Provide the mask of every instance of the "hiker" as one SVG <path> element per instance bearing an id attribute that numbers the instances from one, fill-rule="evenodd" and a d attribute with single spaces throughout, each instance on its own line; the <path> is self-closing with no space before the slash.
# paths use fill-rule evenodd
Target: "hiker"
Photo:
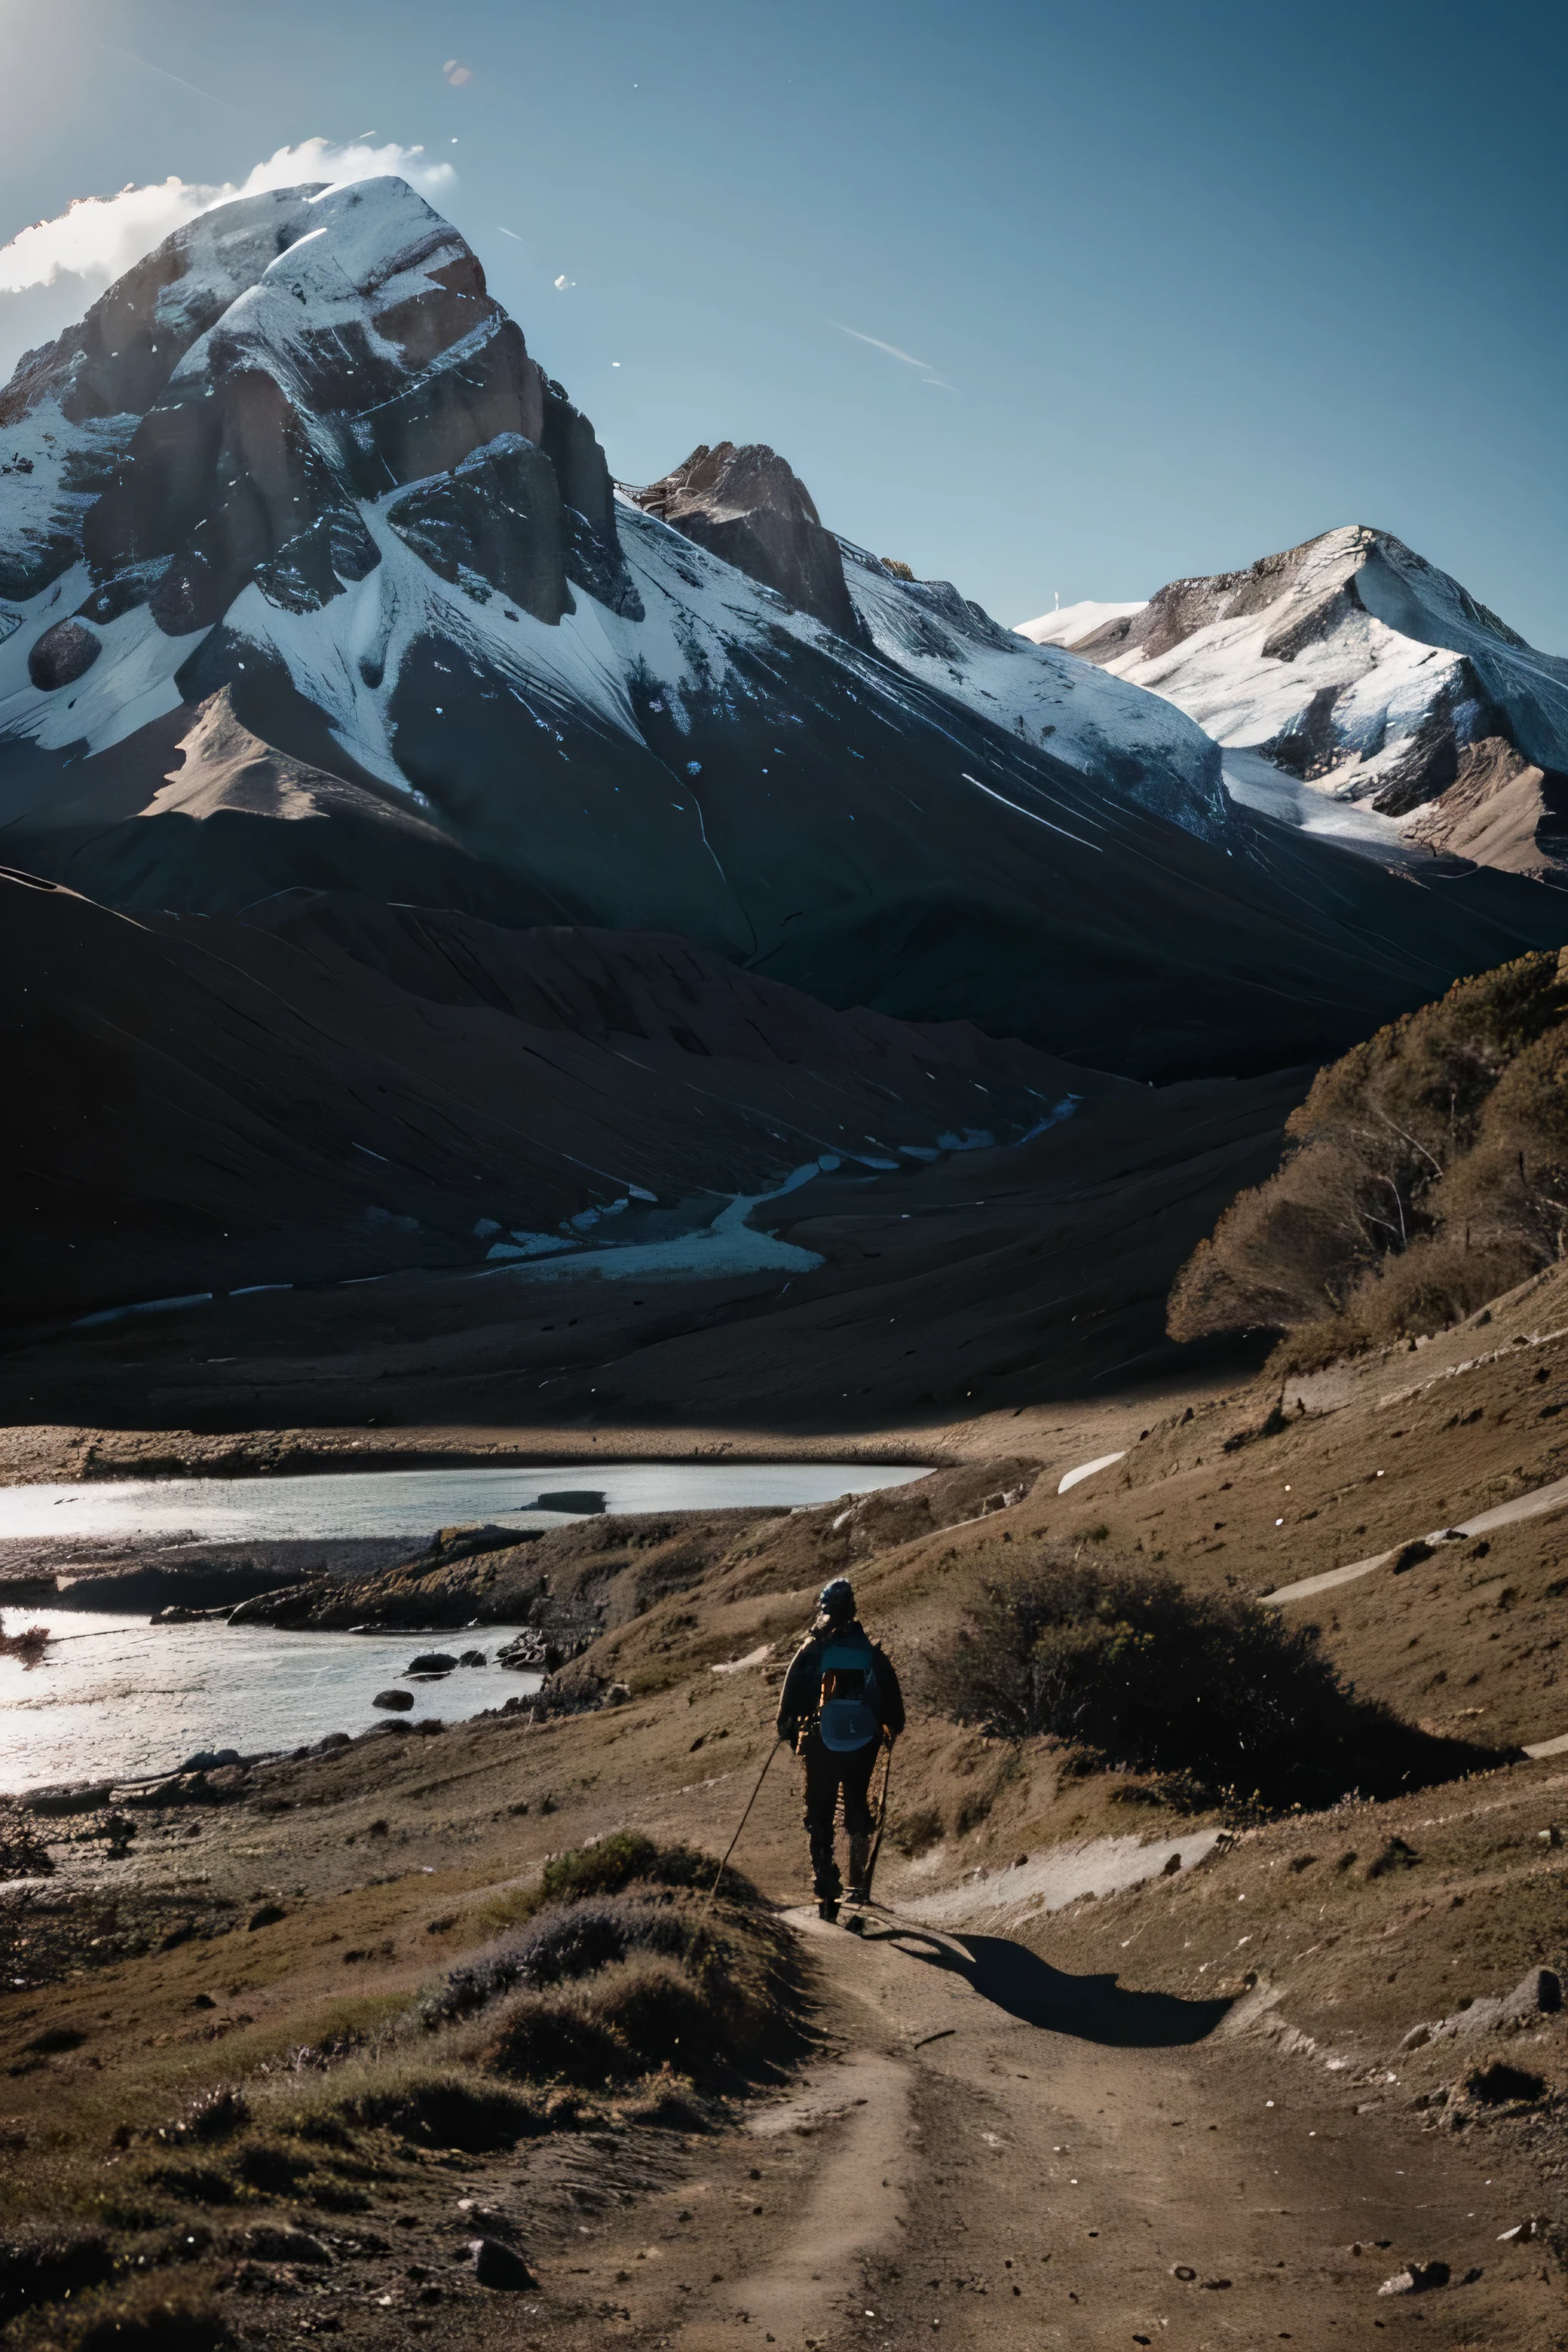
<path id="1" fill-rule="evenodd" d="M 779 1738 L 791 1743 L 804 1762 L 806 1829 L 820 1917 L 837 1919 L 842 1883 L 835 1854 L 835 1812 L 840 1789 L 848 1843 L 849 1904 L 861 1906 L 868 1900 L 872 1832 L 868 1793 L 878 1756 L 904 1730 L 905 1712 L 896 1672 L 881 1648 L 870 1641 L 858 1620 L 853 1589 L 842 1577 L 826 1583 L 819 1597 L 817 1621 L 788 1669 L 776 1720 Z"/>

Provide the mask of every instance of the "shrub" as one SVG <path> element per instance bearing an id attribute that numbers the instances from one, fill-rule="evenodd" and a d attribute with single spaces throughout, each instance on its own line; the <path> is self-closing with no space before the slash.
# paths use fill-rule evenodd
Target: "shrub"
<path id="1" fill-rule="evenodd" d="M 236 2339 L 219 2307 L 210 2300 L 161 2290 L 151 2283 L 89 2318 L 79 2332 L 58 2341 L 70 2345 L 72 2352 L 224 2352 Z"/>
<path id="2" fill-rule="evenodd" d="M 243 2094 L 233 2085 L 214 2088 L 197 2095 L 188 2109 L 180 2134 L 207 2143 L 226 2139 L 244 2127 L 251 2119 L 251 2109 Z"/>
<path id="3" fill-rule="evenodd" d="M 453 2068 L 409 2074 L 363 2093 L 344 2107 L 354 2122 L 388 2126 L 438 2147 L 458 2148 L 475 2154 L 512 2147 L 520 2139 L 543 2128 L 542 2115 L 531 2101 L 507 2087 L 480 2081 Z"/>
<path id="4" fill-rule="evenodd" d="M 589 1900 L 554 1906 L 538 1914 L 523 1931 L 449 1973 L 440 1991 L 423 2004 L 422 2021 L 432 2027 L 472 2013 L 502 1993 L 520 1987 L 544 1988 L 566 1979 L 580 1978 L 624 1958 L 634 1947 L 675 1955 L 689 1948 L 690 1932 L 680 1918 L 654 1902 L 624 1898 L 615 1901 Z"/>
<path id="5" fill-rule="evenodd" d="M 1256 1799 L 1268 1808 L 1332 1801 L 1353 1787 L 1382 1794 L 1497 1759 L 1489 1753 L 1421 1735 L 1379 1706 L 1358 1701 L 1320 1649 L 1316 1626 L 1289 1627 L 1278 1613 L 1237 1594 L 1194 1594 L 1158 1571 L 1092 1567 L 1042 1557 L 1004 1582 L 986 1583 L 960 1629 L 934 1661 L 934 1685 L 957 1719 L 1008 1738 L 1052 1735 L 1100 1765 L 1160 1773 L 1210 1801 Z"/>
<path id="6" fill-rule="evenodd" d="M 506 2013 L 488 2063 L 503 2074 L 543 2083 L 557 2081 L 585 2086 L 632 2080 L 677 2062 L 706 2071 L 724 2041 L 711 2009 L 688 1975 L 658 1955 L 641 1954 L 605 1972 L 589 1983 L 518 1998 Z"/>
<path id="7" fill-rule="evenodd" d="M 661 1846 L 638 1832 L 621 1832 L 553 1858 L 543 1866 L 540 1894 L 542 1902 L 565 1902 L 594 1895 L 616 1895 L 633 1883 L 643 1882 L 675 1888 L 700 1888 L 705 1893 L 714 1879 L 713 1859 L 684 1844 Z M 735 1871 L 725 1870 L 718 1892 L 731 1901 L 754 1904 L 758 1898 L 751 1883 Z"/>

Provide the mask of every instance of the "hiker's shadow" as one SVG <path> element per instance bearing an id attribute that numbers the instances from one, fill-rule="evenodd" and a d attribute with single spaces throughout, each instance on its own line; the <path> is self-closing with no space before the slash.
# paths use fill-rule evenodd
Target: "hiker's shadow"
<path id="1" fill-rule="evenodd" d="M 1006 1937 L 970 1934 L 929 1935 L 919 1930 L 897 1929 L 879 1938 L 910 1958 L 963 1979 L 982 2000 L 1031 2026 L 1111 2046 L 1152 2048 L 1194 2043 L 1212 2032 L 1232 2006 L 1226 1998 L 1189 2000 L 1174 1995 L 1123 1990 L 1113 1975 L 1072 1976 L 1057 1969 L 1023 1945 Z"/>

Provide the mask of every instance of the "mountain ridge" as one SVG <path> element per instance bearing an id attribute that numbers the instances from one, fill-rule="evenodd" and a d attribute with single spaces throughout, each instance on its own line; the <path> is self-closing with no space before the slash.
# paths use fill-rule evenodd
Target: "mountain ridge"
<path id="1" fill-rule="evenodd" d="M 917 581 L 822 529 L 808 493 L 775 452 L 732 453 L 658 517 L 616 493 L 595 432 L 489 294 L 479 257 L 405 183 L 389 178 L 237 201 L 178 232 L 16 378 L 3 400 L 0 556 L 30 592 L 0 610 L 0 856 L 112 908 L 232 915 L 279 889 L 328 889 L 451 908 L 490 923 L 670 932 L 842 1009 L 860 1003 L 904 1020 L 964 1018 L 1089 1066 L 1152 1080 L 1266 1069 L 1319 1058 L 1468 971 L 1555 936 L 1555 908 L 1509 877 L 1460 870 L 1422 895 L 1230 803 L 1214 741 L 1168 701 L 1058 648 L 1032 648 L 945 583 Z M 698 541 L 699 509 L 742 525 L 777 496 L 838 564 L 856 625 L 845 635 L 771 584 L 751 525 L 728 542 L 750 571 Z"/>

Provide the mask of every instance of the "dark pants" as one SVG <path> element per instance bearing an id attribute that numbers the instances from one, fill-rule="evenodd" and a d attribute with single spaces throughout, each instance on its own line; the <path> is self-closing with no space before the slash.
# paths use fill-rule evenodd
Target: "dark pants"
<path id="1" fill-rule="evenodd" d="M 816 1893 L 819 1900 L 834 1900 L 841 1891 L 841 1880 L 835 1856 L 835 1818 L 839 1794 L 842 1790 L 845 1829 L 851 1841 L 868 1838 L 871 1824 L 868 1800 L 870 1781 L 881 1744 L 877 1741 L 844 1754 L 829 1750 L 816 1733 L 810 1733 L 802 1745 L 801 1753 L 805 1768 L 805 1825 L 808 1834 Z"/>

